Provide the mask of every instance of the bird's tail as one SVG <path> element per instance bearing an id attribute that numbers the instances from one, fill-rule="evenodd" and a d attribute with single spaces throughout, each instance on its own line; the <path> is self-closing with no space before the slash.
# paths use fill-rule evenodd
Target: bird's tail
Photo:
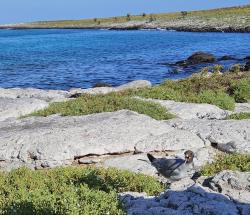
<path id="1" fill-rule="evenodd" d="M 151 163 L 155 160 L 157 159 L 152 155 L 148 153 L 147 156 L 149 160 Z"/>

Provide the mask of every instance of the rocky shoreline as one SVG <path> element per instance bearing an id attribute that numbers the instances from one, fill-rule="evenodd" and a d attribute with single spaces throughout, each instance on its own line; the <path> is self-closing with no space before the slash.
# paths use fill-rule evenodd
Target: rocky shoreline
<path id="1" fill-rule="evenodd" d="M 80 163 L 89 163 L 89 159 L 96 163 L 95 160 L 106 160 L 107 155 L 115 155 L 119 154 L 127 156 L 126 153 L 132 153 L 136 150 L 144 153 L 157 151 L 158 152 L 175 151 L 180 152 L 185 149 L 191 148 L 203 151 L 198 166 L 207 161 L 210 160 L 209 155 L 214 149 L 229 152 L 250 153 L 249 142 L 250 120 L 225 120 L 227 116 L 234 112 L 223 110 L 216 106 L 208 104 L 199 104 L 169 101 L 168 100 L 146 99 L 142 100 L 160 104 L 178 118 L 165 121 L 157 121 L 149 117 L 127 110 L 123 110 L 111 113 L 105 113 L 93 114 L 85 116 L 69 116 L 65 117 L 58 115 L 53 115 L 49 117 L 35 117 L 19 118 L 35 111 L 46 108 L 49 104 L 54 102 L 71 100 L 82 93 L 95 94 L 106 94 L 112 92 L 118 92 L 127 89 L 135 89 L 147 87 L 152 87 L 150 82 L 141 80 L 132 82 L 118 87 L 102 87 L 87 89 L 72 89 L 69 91 L 29 89 L 12 88 L 14 89 L 0 89 L 0 124 L 1 166 L 11 169 L 9 164 L 12 163 L 17 166 L 28 165 L 36 169 L 43 167 L 52 167 L 64 164 L 69 164 L 79 160 Z M 250 112 L 250 103 L 236 104 L 235 112 Z M 103 148 L 99 145 L 102 141 Z M 58 149 L 58 141 L 61 145 Z"/>
<path id="2" fill-rule="evenodd" d="M 100 113 L 83 116 L 66 116 L 54 115 L 47 117 L 31 117 L 19 118 L 22 116 L 47 107 L 52 102 L 72 100 L 81 93 L 96 94 L 106 94 L 112 92 L 117 92 L 127 89 L 137 89 L 151 86 L 150 82 L 141 80 L 132 82 L 118 87 L 101 87 L 89 89 L 72 89 L 68 91 L 12 88 L 14 89 L 0 89 L 0 166 L 2 170 L 12 170 L 24 166 L 34 169 L 42 169 L 73 165 L 94 165 L 104 167 L 111 167 L 149 175 L 157 177 L 156 171 L 147 161 L 146 153 L 150 152 L 157 156 L 182 157 L 185 150 L 191 149 L 195 152 L 194 166 L 198 170 L 207 163 L 213 162 L 218 152 L 250 154 L 250 120 L 226 120 L 227 116 L 233 112 L 220 109 L 214 105 L 177 102 L 165 100 L 149 99 L 167 108 L 169 112 L 175 114 L 175 119 L 158 121 L 144 115 L 128 110 L 122 110 L 114 112 Z M 120 193 L 120 199 L 128 214 L 206 214 L 210 213 L 231 214 L 250 214 L 250 174 L 231 171 L 224 171 L 213 177 L 202 177 L 195 181 L 185 179 L 171 185 L 169 189 L 157 197 L 136 193 Z M 235 112 L 250 112 L 250 103 L 236 104 Z"/>
<path id="3" fill-rule="evenodd" d="M 174 13 L 162 14 L 149 14 L 135 15 L 127 14 L 127 16 L 113 17 L 104 19 L 100 18 L 82 20 L 60 21 L 45 21 L 29 23 L 24 23 L 0 26 L 0 29 L 96 29 L 119 30 L 164 30 L 173 31 L 196 32 L 205 32 L 246 33 L 250 33 L 249 17 L 250 5 L 245 6 L 207 10 L 197 11 L 182 11 Z"/>
<path id="4" fill-rule="evenodd" d="M 46 29 L 73 29 L 92 30 L 115 30 L 119 31 L 130 30 L 158 30 L 163 31 L 163 30 L 167 31 L 188 32 L 212 32 L 233 33 L 250 33 L 250 26 L 243 27 L 241 26 L 188 26 L 171 26 L 153 25 L 149 25 L 145 24 L 141 24 L 119 25 L 102 26 L 98 27 L 98 26 L 76 27 L 64 26 L 66 27 L 43 27 L 15 26 L 10 25 L 8 26 L 0 26 L 0 29 L 15 30 L 25 30 Z"/>

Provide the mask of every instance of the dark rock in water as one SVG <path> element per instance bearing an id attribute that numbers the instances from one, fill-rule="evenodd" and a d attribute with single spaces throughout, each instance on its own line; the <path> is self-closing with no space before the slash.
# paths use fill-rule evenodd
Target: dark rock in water
<path id="1" fill-rule="evenodd" d="M 174 64 L 176 65 L 185 66 L 187 65 L 187 61 L 185 60 L 180 60 L 182 61 L 178 61 Z"/>
<path id="2" fill-rule="evenodd" d="M 215 60 L 215 56 L 209 53 L 201 52 L 197 52 L 193 54 L 187 59 L 187 62 L 190 64 L 210 63 L 211 63 L 215 62 L 216 58 Z"/>
<path id="3" fill-rule="evenodd" d="M 69 99 L 70 98 L 78 98 L 83 95 L 81 94 L 83 93 L 77 93 L 70 95 Z"/>
<path id="4" fill-rule="evenodd" d="M 109 84 L 104 82 L 99 82 L 95 84 L 94 83 L 93 88 L 104 87 L 111 87 L 113 86 Z"/>
<path id="5" fill-rule="evenodd" d="M 250 56 L 246 56 L 244 59 L 244 60 L 249 61 L 250 61 Z"/>
<path id="6" fill-rule="evenodd" d="M 222 61 L 233 60 L 237 60 L 237 59 L 229 55 L 225 55 L 223 56 L 219 58 L 218 57 L 218 61 Z"/>
<path id="7" fill-rule="evenodd" d="M 250 71 L 250 61 L 249 61 L 245 64 L 244 69 L 244 71 Z"/>
<path id="8" fill-rule="evenodd" d="M 197 52 L 193 54 L 185 60 L 179 61 L 175 63 L 175 65 L 182 66 L 187 66 L 199 64 L 204 63 L 212 63 L 216 61 L 216 59 L 214 55 L 209 53 L 201 52 Z"/>

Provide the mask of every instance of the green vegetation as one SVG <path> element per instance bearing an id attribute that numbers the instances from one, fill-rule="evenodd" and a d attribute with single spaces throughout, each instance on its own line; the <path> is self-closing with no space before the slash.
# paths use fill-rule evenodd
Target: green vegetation
<path id="1" fill-rule="evenodd" d="M 121 96 L 117 94 L 112 93 L 107 95 L 89 95 L 85 94 L 78 98 L 70 101 L 64 102 L 54 103 L 44 110 L 38 111 L 31 115 L 42 116 L 47 116 L 53 114 L 60 113 L 65 116 L 68 115 L 85 115 L 95 113 L 108 112 L 112 112 L 120 110 L 125 109 L 133 111 L 150 116 L 155 119 L 160 120 L 168 119 L 173 118 L 173 115 L 167 112 L 167 110 L 163 107 L 161 105 L 150 102 L 146 102 L 138 99 L 125 96 Z"/>
<path id="2" fill-rule="evenodd" d="M 125 191 L 147 192 L 149 195 L 157 194 L 163 190 L 163 186 L 152 177 L 132 173 L 125 171 L 120 171 L 113 169 L 90 168 L 71 167 L 67 168 L 59 168 L 51 170 L 34 171 L 24 168 L 19 169 L 8 173 L 0 173 L 0 214 L 13 215 L 31 215 L 35 214 L 40 215 L 75 215 L 82 214 L 86 215 L 121 214 L 125 214 L 119 201 L 117 193 Z"/>
<path id="3" fill-rule="evenodd" d="M 129 14 L 129 17 L 125 15 L 125 16 L 106 18 L 99 19 L 97 23 L 95 19 L 73 20 L 49 21 L 43 21 L 16 25 L 15 27 L 38 28 L 79 28 L 102 27 L 107 27 L 113 24 L 120 24 L 125 23 L 129 21 L 148 22 L 157 21 L 157 27 L 163 27 L 174 22 L 189 20 L 195 22 L 199 21 L 201 23 L 205 22 L 211 24 L 215 23 L 224 24 L 228 26 L 250 26 L 250 6 L 243 6 L 241 7 L 235 7 L 215 9 L 211 10 L 189 11 L 182 11 L 174 13 L 153 14 L 149 17 L 144 13 L 141 15 L 133 15 Z"/>
<path id="4" fill-rule="evenodd" d="M 250 113 L 244 112 L 239 113 L 231 114 L 231 115 L 226 118 L 228 119 L 233 119 L 237 120 L 250 119 Z"/>
<path id="5" fill-rule="evenodd" d="M 224 170 L 231 170 L 245 172 L 249 172 L 250 170 L 250 156 L 249 154 L 245 155 L 239 154 L 222 154 L 217 157 L 217 158 L 213 163 L 205 165 L 202 169 L 201 174 L 207 176 L 211 176 L 216 174 Z"/>
<path id="6" fill-rule="evenodd" d="M 250 100 L 250 79 L 249 77 L 246 79 L 244 79 L 236 81 L 232 84 L 232 89 L 231 89 L 234 95 L 235 100 L 240 103 L 247 102 Z"/>
<path id="7" fill-rule="evenodd" d="M 138 91 L 136 95 L 147 98 L 151 98 L 167 100 L 173 100 L 183 102 L 204 103 L 213 104 L 223 109 L 234 110 L 235 102 L 245 102 L 250 100 L 250 72 L 246 72 L 241 74 L 235 73 L 227 72 L 221 75 L 213 74 L 209 76 L 204 75 L 204 73 L 208 74 L 208 70 L 206 67 L 200 74 L 196 74 L 189 78 L 184 79 L 180 80 L 168 80 L 158 86 L 151 88 Z"/>
<path id="8" fill-rule="evenodd" d="M 219 75 L 215 74 L 208 76 L 207 75 L 203 76 L 204 71 L 189 78 L 178 80 L 168 80 L 157 86 L 136 90 L 128 90 L 120 92 L 107 94 L 108 95 L 92 95 L 84 94 L 79 98 L 65 102 L 52 103 L 48 108 L 36 112 L 30 115 L 37 116 L 46 116 L 59 113 L 64 116 L 73 115 L 84 115 L 105 112 L 112 112 L 124 109 L 134 111 L 138 113 L 147 115 L 157 120 L 166 120 L 175 117 L 167 111 L 167 109 L 153 102 L 144 101 L 134 97 L 137 96 L 145 98 L 150 98 L 166 100 L 173 100 L 181 102 L 206 103 L 216 105 L 222 109 L 233 110 L 235 106 L 235 102 L 245 102 L 250 100 L 250 72 L 236 73 L 227 72 Z"/>

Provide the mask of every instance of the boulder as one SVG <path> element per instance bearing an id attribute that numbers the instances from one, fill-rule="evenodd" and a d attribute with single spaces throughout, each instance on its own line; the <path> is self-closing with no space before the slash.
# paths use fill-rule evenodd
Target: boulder
<path id="1" fill-rule="evenodd" d="M 131 89 L 133 89 L 148 88 L 152 86 L 151 82 L 150 82 L 146 80 L 136 80 L 138 81 L 133 81 L 126 84 L 120 86 L 116 88 L 117 91 L 121 91 Z"/>
<path id="2" fill-rule="evenodd" d="M 216 61 L 216 59 L 214 55 L 209 53 L 203 52 L 196 52 L 194 53 L 185 60 L 180 61 L 176 62 L 176 65 L 182 66 L 186 66 L 199 64 L 206 63 L 212 63 Z"/>
<path id="3" fill-rule="evenodd" d="M 191 55 L 191 56 L 187 58 L 187 62 L 190 64 L 194 64 L 207 63 L 211 63 L 215 62 L 216 59 L 215 56 L 209 53 L 203 52 L 197 52 Z"/>
<path id="4" fill-rule="evenodd" d="M 15 99 L 11 98 L 4 98 L 0 97 L 0 122 L 9 118 L 20 117 L 24 115 L 26 115 L 38 110 L 45 108 L 48 106 L 48 103 L 42 100 L 31 98 L 19 98 Z"/>
<path id="5" fill-rule="evenodd" d="M 168 125 L 163 121 L 157 121 L 147 116 L 138 114 L 127 110 L 122 110 L 111 113 L 104 113 L 73 117 L 63 117 L 56 115 L 48 117 L 35 117 L 22 119 L 5 121 L 0 123 L 0 160 L 4 162 L 19 162 L 25 164 L 32 164 L 35 168 L 44 167 L 51 167 L 58 166 L 70 163 L 77 159 L 91 155 L 104 155 L 121 154 L 134 151 L 135 146 L 147 153 L 152 150 L 166 150 L 171 146 L 172 148 L 185 149 L 192 147 L 202 148 L 204 145 L 203 141 L 196 135 L 186 131 L 177 130 Z M 147 147 L 151 144 L 155 144 L 155 147 L 151 146 Z M 184 140 L 183 144 L 180 140 Z"/>
<path id="6" fill-rule="evenodd" d="M 219 150 L 231 153 L 250 153 L 250 120 L 212 120 L 214 121 L 208 120 L 180 120 L 176 119 L 172 120 L 166 121 L 167 124 L 179 129 L 189 131 L 196 134 L 201 138 L 202 138 L 205 143 L 213 146 L 219 149 Z"/>
<path id="7" fill-rule="evenodd" d="M 176 102 L 171 100 L 167 100 L 147 99 L 142 99 L 146 101 L 151 101 L 159 104 L 165 107 L 170 112 L 182 119 L 224 119 L 228 116 L 228 112 L 219 108 L 218 106 L 207 104 L 198 104 L 192 103 Z"/>
<path id="8" fill-rule="evenodd" d="M 217 192 L 221 193 L 229 197 L 234 200 L 242 203 L 246 203 L 250 204 L 250 172 L 246 172 L 230 171 L 225 170 L 215 175 L 209 183 L 209 187 L 213 190 Z"/>
<path id="9" fill-rule="evenodd" d="M 74 88 L 70 90 L 70 94 L 71 96 L 75 94 L 84 93 L 96 95 L 94 94 L 107 94 L 113 92 L 117 92 L 125 90 L 134 89 L 145 88 L 150 87 L 152 86 L 151 82 L 150 82 L 146 80 L 136 80 L 138 81 L 133 81 L 123 85 L 116 87 L 98 87 L 86 89 Z"/>

